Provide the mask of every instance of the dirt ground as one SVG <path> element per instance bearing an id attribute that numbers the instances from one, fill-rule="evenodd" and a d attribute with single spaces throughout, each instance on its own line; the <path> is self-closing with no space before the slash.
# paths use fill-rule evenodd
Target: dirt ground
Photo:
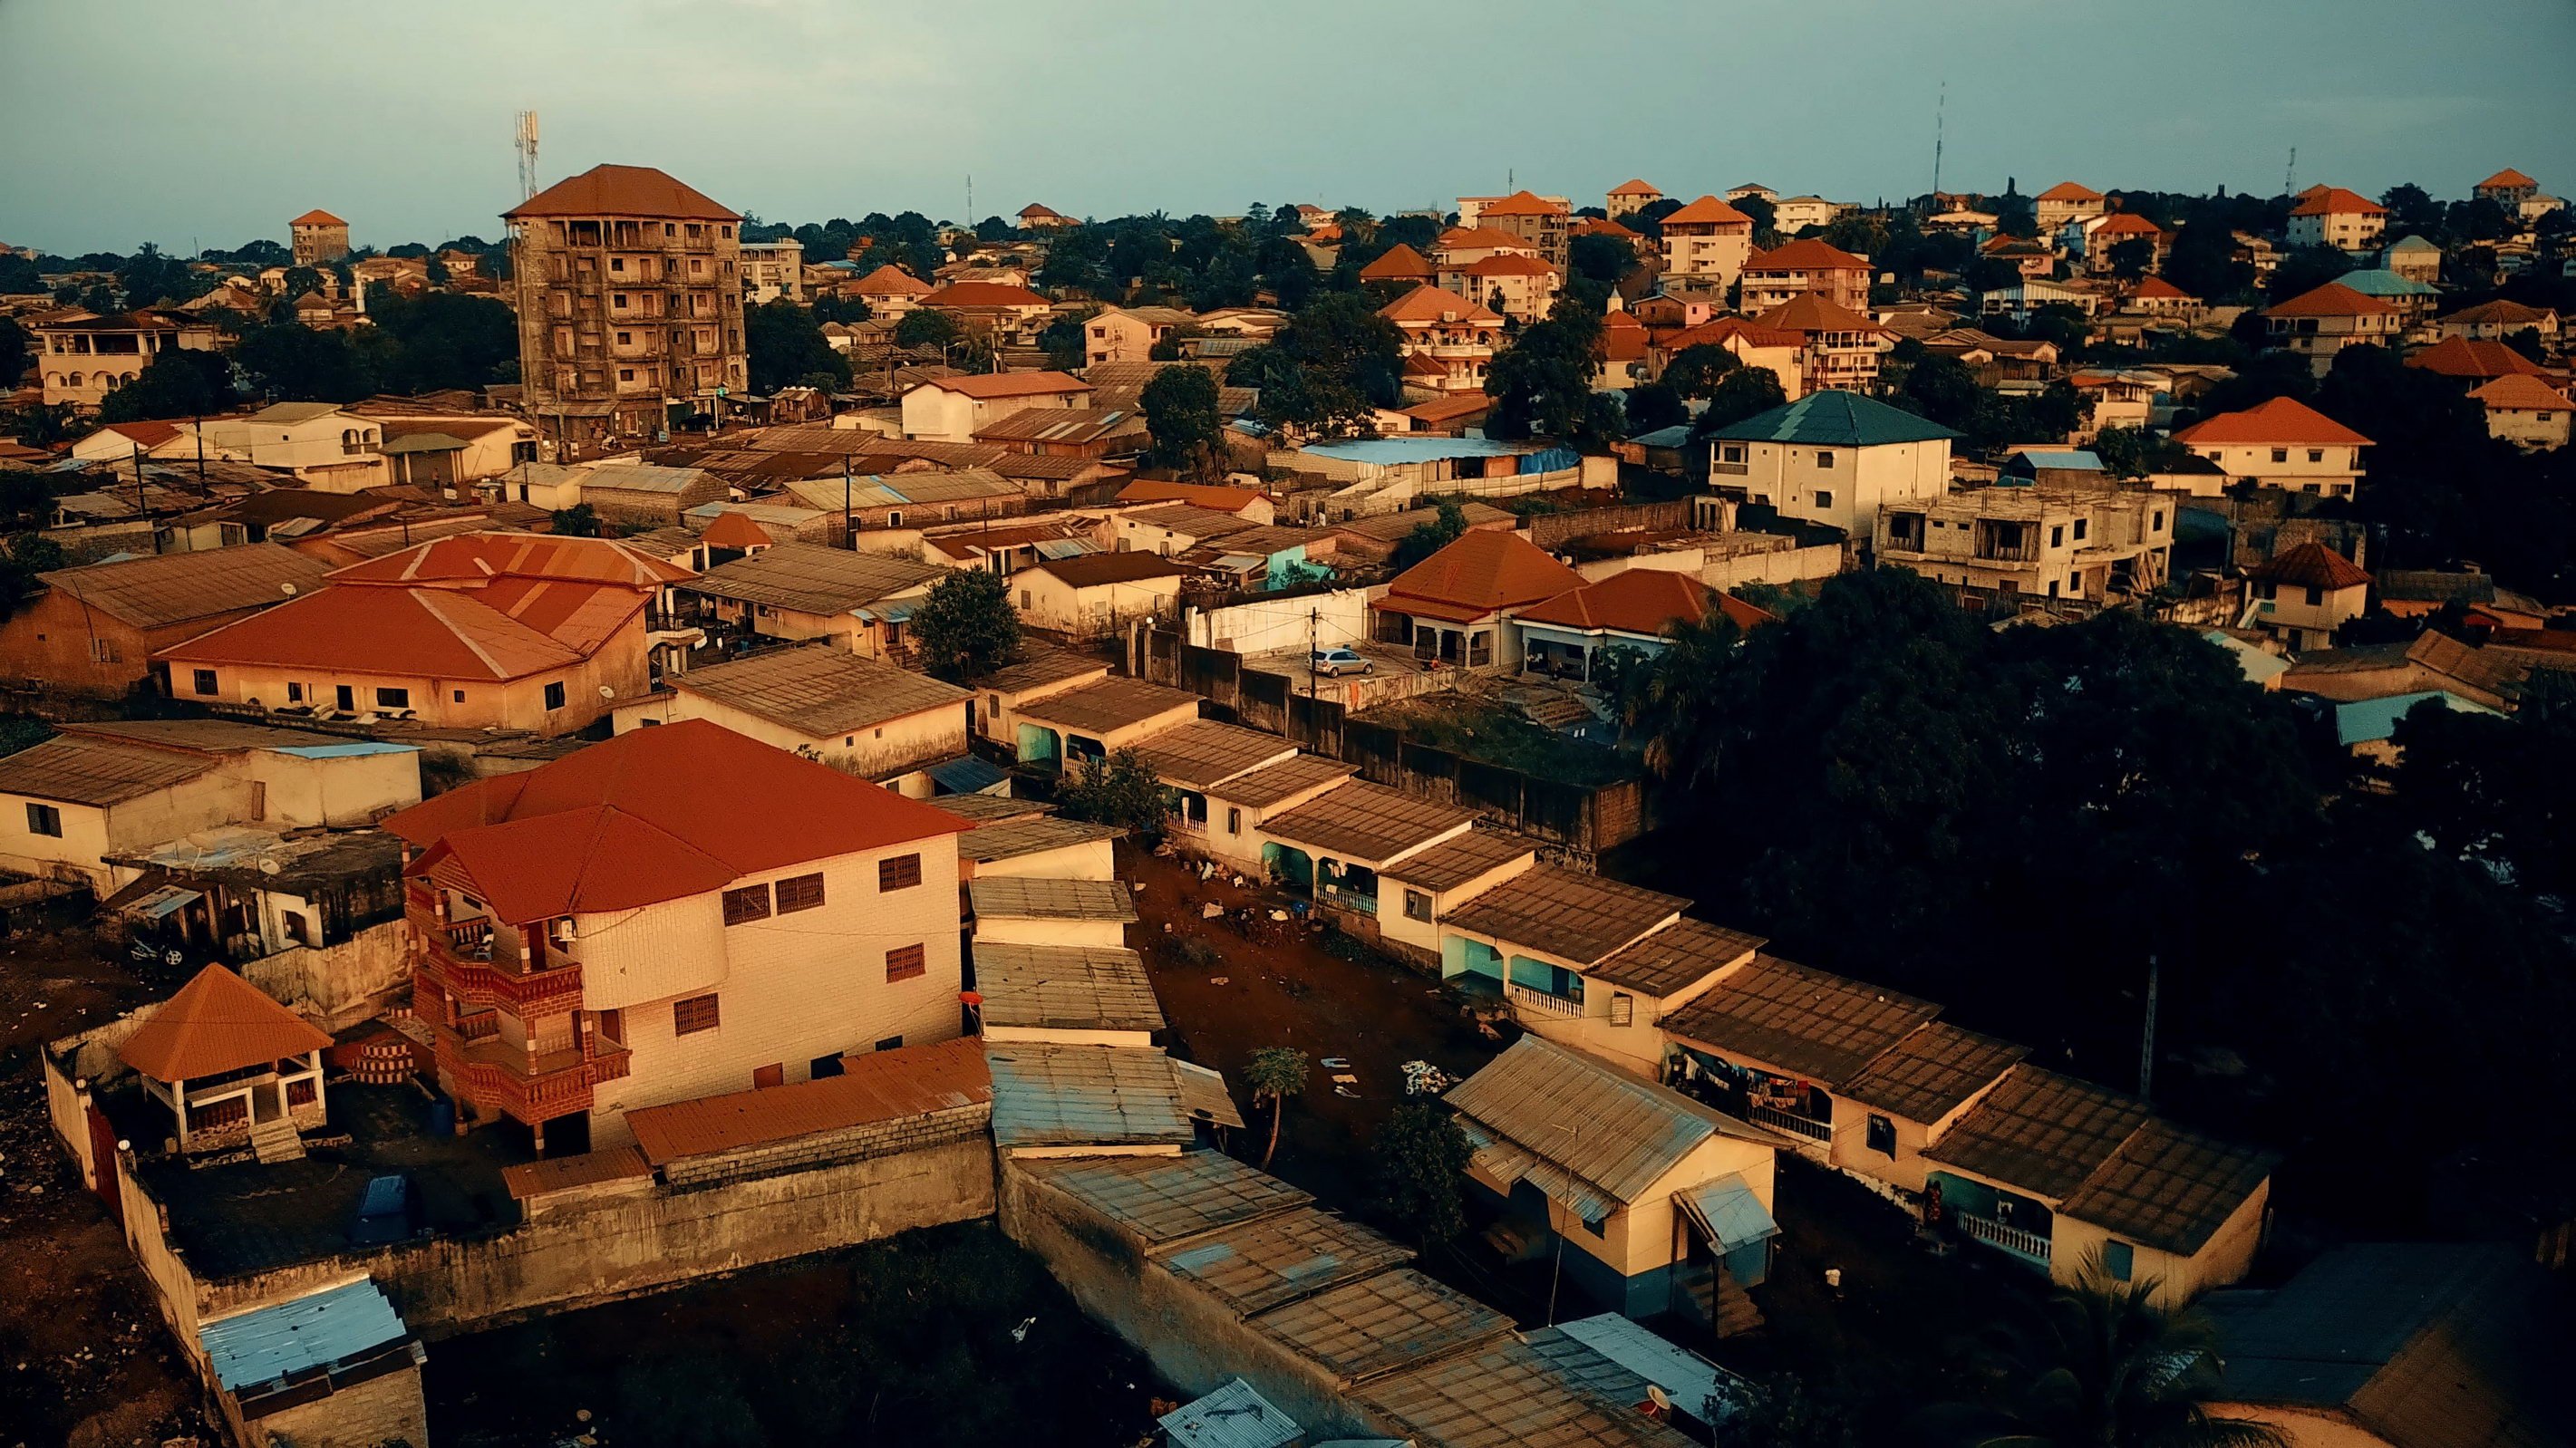
<path id="1" fill-rule="evenodd" d="M 48 918 L 22 918 L 0 946 L 0 1448 L 57 1444 L 94 1448 L 212 1435 L 196 1388 L 150 1299 L 148 1288 L 98 1199 L 84 1188 L 46 1123 L 38 1054 L 41 1043 L 98 1024 L 174 988 L 176 981 L 140 979 L 121 954 L 96 948 L 88 932 Z"/>

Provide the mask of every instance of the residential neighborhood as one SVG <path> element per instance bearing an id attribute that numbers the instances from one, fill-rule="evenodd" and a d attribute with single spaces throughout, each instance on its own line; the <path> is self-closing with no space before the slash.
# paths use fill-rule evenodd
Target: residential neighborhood
<path id="1" fill-rule="evenodd" d="M 2576 1441 L 2576 1186 L 2562 1122 L 2575 1091 L 2576 815 L 2576 232 L 2563 71 L 2576 25 L 2454 17 L 2494 58 L 2474 76 L 2376 0 L 2347 17 L 2294 0 L 2326 67 L 2382 98 L 2418 69 L 2551 123 L 2471 123 L 2429 101 L 2361 120 L 2294 66 L 2251 99 L 2214 56 L 2266 24 L 2196 11 L 2197 52 L 2071 13 L 2009 55 L 1872 4 L 1826 56 L 1807 17 L 1486 15 L 1478 35 L 1389 12 L 1302 67 L 1308 17 L 1067 18 L 1009 0 L 974 16 L 860 22 L 832 7 L 551 8 L 502 18 L 475 5 L 359 42 L 347 16 L 264 29 L 257 129 L 173 110 L 165 48 L 232 65 L 242 16 L 180 15 L 119 62 L 107 14 L 0 12 L 0 49 L 40 58 L 27 99 L 119 85 L 130 117 L 54 132 L 0 219 L 0 1444 L 375 1448 L 1020 1441 L 1120 1448 L 1783 1448 L 2065 1442 L 2108 1448 L 2541 1448 Z M 541 42 L 619 79 L 617 104 L 554 73 L 496 100 L 503 51 Z M 1267 87 L 1192 85 L 1169 73 L 1251 41 Z M 1647 123 L 1697 93 L 1805 125 Z M 1114 78 L 1041 114 L 1036 54 Z M 696 134 L 736 92 L 777 125 Z"/>

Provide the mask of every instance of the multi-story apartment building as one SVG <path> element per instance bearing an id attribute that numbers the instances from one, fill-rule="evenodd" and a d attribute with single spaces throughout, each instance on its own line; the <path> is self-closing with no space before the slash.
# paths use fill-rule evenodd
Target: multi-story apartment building
<path id="1" fill-rule="evenodd" d="M 1820 293 L 1839 307 L 1860 311 L 1869 307 L 1870 266 L 1868 259 L 1814 238 L 1803 238 L 1746 258 L 1741 269 L 1742 291 L 1739 310 L 1749 314 L 1771 309 L 1807 293 Z"/>
<path id="2" fill-rule="evenodd" d="M 957 834 L 968 826 L 953 815 L 700 719 L 624 733 L 530 772 L 479 780 L 387 818 L 386 827 L 407 841 L 406 915 L 415 970 L 414 1009 L 432 1039 L 439 1085 L 485 1121 L 503 1118 L 598 1149 L 631 1139 L 623 1115 L 637 1108 L 840 1074 L 844 1055 L 952 1039 L 961 1033 Z"/>
<path id="3" fill-rule="evenodd" d="M 2496 173 L 2473 187 L 2473 198 L 2497 202 L 2510 214 L 2516 213 L 2521 204 L 2539 195 L 2539 183 L 2526 174 L 2510 167 Z"/>
<path id="4" fill-rule="evenodd" d="M 48 406 L 67 405 L 86 411 L 97 408 L 111 391 L 135 380 L 160 353 L 177 349 L 214 350 L 217 332 L 210 322 L 177 310 L 144 310 L 120 315 L 86 316 L 31 326 L 36 337 L 43 403 Z"/>
<path id="5" fill-rule="evenodd" d="M 1793 335 L 1800 339 L 1797 360 L 1803 370 L 1802 387 L 1786 391 L 1794 398 L 1800 391 L 1843 390 L 1868 393 L 1876 387 L 1882 358 L 1894 349 L 1897 334 L 1862 314 L 1836 304 L 1820 293 L 1804 293 L 1757 316 L 1756 325 L 1768 332 Z"/>
<path id="6" fill-rule="evenodd" d="M 1462 212 L 1461 224 L 1510 232 L 1537 246 L 1544 261 L 1557 268 L 1566 265 L 1572 210 L 1563 198 L 1543 198 L 1525 190 L 1480 205 L 1472 222 Z"/>
<path id="7" fill-rule="evenodd" d="M 1395 325 L 1401 334 L 1405 384 L 1447 392 L 1481 390 L 1506 323 L 1501 315 L 1477 301 L 1426 283 L 1380 309 L 1379 314 Z"/>
<path id="8" fill-rule="evenodd" d="M 1702 284 L 1719 291 L 1731 286 L 1751 254 L 1753 223 L 1746 213 L 1713 196 L 1703 196 L 1664 217 L 1661 241 L 1667 283 Z"/>
<path id="9" fill-rule="evenodd" d="M 1710 437 L 1710 489 L 1733 501 L 1770 505 L 1780 516 L 1839 528 L 1855 538 L 1870 537 L 1882 507 L 1922 503 L 1942 497 L 1949 490 L 1951 444 L 1960 434 L 1919 417 L 1850 391 L 1824 391 L 1716 430 Z"/>
<path id="10" fill-rule="evenodd" d="M 779 299 L 802 303 L 806 295 L 803 283 L 802 243 L 792 238 L 783 237 L 774 241 L 741 244 L 741 259 L 743 286 L 746 302 L 754 306 Z"/>
<path id="11" fill-rule="evenodd" d="M 1878 566 L 1902 566 L 1940 582 L 1990 593 L 2117 602 L 2149 592 L 2167 580 L 2177 502 L 2171 495 L 2147 490 L 2041 484 L 2037 486 L 1986 486 L 1882 508 L 1877 519 L 1872 552 Z"/>
<path id="12" fill-rule="evenodd" d="M 2270 343 L 2307 359 L 2315 375 L 2322 377 L 2331 369 L 2334 357 L 2348 345 L 2395 345 L 2403 333 L 2405 316 L 2396 306 L 2335 280 L 2265 309 L 2263 314 Z"/>
<path id="13" fill-rule="evenodd" d="M 2350 253 L 2368 250 L 2377 245 L 2386 226 L 2387 209 L 2348 189 L 2319 185 L 2301 193 L 2287 221 L 2285 239 L 2291 247 L 2330 247 Z"/>
<path id="14" fill-rule="evenodd" d="M 290 221 L 290 248 L 294 265 L 317 268 L 341 260 L 351 252 L 349 223 L 326 210 L 314 209 Z"/>
<path id="15" fill-rule="evenodd" d="M 655 168 L 603 164 L 544 190 L 503 214 L 511 238 L 525 408 L 545 440 L 572 454 L 666 433 L 671 405 L 743 392 L 747 379 L 738 214 Z"/>
<path id="16" fill-rule="evenodd" d="M 1664 192 L 1642 179 L 1632 179 L 1606 193 L 1605 208 L 1608 218 L 1614 221 L 1641 211 L 1646 207 L 1663 198 Z"/>

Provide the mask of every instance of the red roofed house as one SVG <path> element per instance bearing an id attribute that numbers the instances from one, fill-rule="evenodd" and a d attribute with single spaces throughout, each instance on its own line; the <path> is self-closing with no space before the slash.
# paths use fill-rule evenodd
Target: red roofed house
<path id="1" fill-rule="evenodd" d="M 2364 251 L 2376 245 L 2386 225 L 2387 211 L 2383 206 L 2347 189 L 2319 185 L 2301 193 L 2290 214 L 2285 239 L 2291 247 L 2325 246 L 2348 252 Z"/>
<path id="2" fill-rule="evenodd" d="M 1601 339 L 1598 349 L 1600 365 L 1593 384 L 1596 390 L 1623 391 L 1647 379 L 1652 338 L 1649 331 L 1632 313 L 1621 307 L 1604 314 Z"/>
<path id="3" fill-rule="evenodd" d="M 1596 654 L 1615 647 L 1650 656 L 1664 650 L 1666 630 L 1676 625 L 1701 623 L 1712 611 L 1722 613 L 1744 631 L 1779 620 L 1772 614 L 1710 588 L 1691 575 L 1669 570 L 1633 566 L 1518 612 L 1512 622 L 1520 637 L 1524 672 L 1590 681 Z"/>
<path id="4" fill-rule="evenodd" d="M 2484 407 L 2490 436 L 2530 449 L 2561 448 L 2570 441 L 2570 411 L 2576 407 L 2567 396 L 2538 377 L 2518 373 L 2489 381 L 2469 394 Z"/>
<path id="5" fill-rule="evenodd" d="M 2548 379 L 2547 370 L 2503 342 L 2475 341 L 2453 334 L 2432 345 L 2408 355 L 2406 366 L 2479 383 L 2513 375 Z"/>
<path id="6" fill-rule="evenodd" d="M 1882 357 L 1893 350 L 1897 336 L 1861 313 L 1838 304 L 1821 292 L 1806 292 L 1758 315 L 1755 324 L 1769 332 L 1795 335 L 1801 338 L 1800 360 L 1805 372 L 1803 391 L 1838 389 L 1866 393 L 1874 390 Z"/>
<path id="7" fill-rule="evenodd" d="M 238 1147 L 259 1138 L 283 1137 L 292 1156 L 303 1154 L 294 1140 L 300 1130 L 321 1127 L 326 1119 L 321 1052 L 332 1044 L 330 1036 L 221 965 L 209 965 L 168 1000 L 160 1004 L 117 1049 L 118 1058 L 141 1076 L 145 1095 L 171 1109 L 178 1148 L 184 1153 Z M 259 1141 L 262 1160 L 271 1160 L 272 1145 Z"/>
<path id="8" fill-rule="evenodd" d="M 1718 198 L 1706 195 L 1666 215 L 1661 223 L 1665 278 L 1692 279 L 1720 292 L 1732 285 L 1752 253 L 1752 217 Z"/>
<path id="9" fill-rule="evenodd" d="M 1820 293 L 1839 307 L 1859 311 L 1869 307 L 1870 267 L 1867 259 L 1813 238 L 1802 238 L 1747 258 L 1743 264 L 1740 309 L 1750 315 L 1778 307 L 1808 293 Z"/>
<path id="10" fill-rule="evenodd" d="M 1543 320 L 1553 306 L 1563 283 L 1556 268 L 1535 257 L 1513 253 L 1496 253 L 1462 265 L 1442 264 L 1438 274 L 1438 286 L 1459 296 L 1484 303 L 1505 316 L 1526 324 Z"/>
<path id="11" fill-rule="evenodd" d="M 1517 611 L 1583 587 L 1585 580 L 1575 571 L 1514 532 L 1471 530 L 1397 576 L 1372 604 L 1378 641 L 1411 648 L 1420 660 L 1468 668 L 1518 671 L 1519 631 L 1509 626 Z"/>
<path id="12" fill-rule="evenodd" d="M 1032 344 L 1052 315 L 1052 303 L 1027 287 L 1005 282 L 979 281 L 956 281 L 918 297 L 918 306 L 951 313 L 968 332 L 1025 345 Z"/>
<path id="13" fill-rule="evenodd" d="M 326 210 L 314 209 L 295 218 L 290 223 L 292 265 L 300 267 L 319 268 L 347 257 L 351 251 L 349 223 Z"/>
<path id="14" fill-rule="evenodd" d="M 388 818 L 385 826 L 408 842 L 406 917 L 416 962 L 415 1011 L 433 1034 L 439 1083 L 485 1121 L 507 1116 L 543 1136 L 550 1123 L 581 1122 L 592 1148 L 623 1143 L 626 1110 L 836 1074 L 842 1054 L 954 1039 L 959 1033 L 958 817 L 700 719 L 624 733 L 532 771 L 476 781 Z"/>
<path id="15" fill-rule="evenodd" d="M 2393 345 L 2403 332 L 2404 316 L 2395 306 L 2338 282 L 2330 282 L 2267 308 L 2263 313 L 2272 344 L 2307 358 L 2315 375 L 2322 377 L 2331 369 L 2333 357 L 2347 345 Z"/>
<path id="16" fill-rule="evenodd" d="M 1526 190 L 1485 203 L 1478 210 L 1475 226 L 1511 232 L 1539 249 L 1542 259 L 1554 266 L 1566 265 L 1571 208 L 1563 199 L 1540 197 Z"/>
<path id="17" fill-rule="evenodd" d="M 2545 346 L 2554 352 L 2562 332 L 2561 320 L 2556 310 L 2531 307 L 2501 298 L 2467 307 L 2437 318 L 2437 326 L 2442 337 L 2459 337 L 2472 341 L 2501 341 L 2515 333 L 2527 330 L 2535 332 Z"/>
<path id="18" fill-rule="evenodd" d="M 2252 408 L 2213 416 L 2176 432 L 2173 439 L 2216 466 L 2232 481 L 2249 480 L 2257 485 L 2345 498 L 2352 497 L 2364 472 L 2361 451 L 2371 440 L 2300 402 L 2285 397 L 2271 399 Z"/>
<path id="19" fill-rule="evenodd" d="M 2522 202 L 2539 195 L 2539 183 L 2533 178 L 2513 168 L 2505 168 L 2473 186 L 2473 198 L 2493 201 L 2504 207 L 2509 214 L 2515 213 Z"/>
<path id="20" fill-rule="evenodd" d="M 1652 344 L 1652 372 L 1657 377 L 1683 352 L 1695 345 L 1718 346 L 1736 356 L 1743 365 L 1766 368 L 1779 380 L 1786 400 L 1795 401 L 1806 391 L 1806 334 L 1801 331 L 1770 327 L 1741 317 L 1723 316 L 1704 324 L 1663 335 Z"/>
<path id="21" fill-rule="evenodd" d="M 889 261 L 841 289 L 867 305 L 871 319 L 896 320 L 914 310 L 933 288 Z"/>
<path id="22" fill-rule="evenodd" d="M 2145 271 L 2152 272 L 2162 268 L 2169 253 L 2171 236 L 2154 222 L 2136 213 L 2123 211 L 2106 214 L 2083 230 L 2083 253 L 2085 269 L 2090 275 L 2107 276 L 2113 272 L 2115 249 L 2128 242 L 2145 242 L 2149 248 Z"/>
<path id="23" fill-rule="evenodd" d="M 1043 204 L 1031 203 L 1023 208 L 1018 214 L 1019 225 L 1026 230 L 1050 230 L 1072 227 L 1080 224 L 1076 218 L 1067 216 Z"/>
<path id="24" fill-rule="evenodd" d="M 924 382 L 905 393 L 902 402 L 904 436 L 909 439 L 959 443 L 973 443 L 977 433 L 1007 416 L 1030 408 L 1087 409 L 1091 394 L 1091 384 L 1056 370 L 957 375 Z"/>
<path id="25" fill-rule="evenodd" d="M 2296 545 L 2246 572 L 2255 601 L 2248 622 L 2281 638 L 2292 651 L 2331 646 L 2336 629 L 2365 612 L 2371 576 L 2353 562 L 2319 542 L 2311 541 Z"/>
<path id="26" fill-rule="evenodd" d="M 1643 179 L 1632 179 L 1606 193 L 1605 212 L 1612 221 L 1634 214 L 1664 197 L 1664 193 Z"/>
<path id="27" fill-rule="evenodd" d="M 2050 236 L 2066 225 L 2102 215 L 2106 207 L 2106 198 L 2103 193 L 2070 181 L 2060 183 L 2038 194 L 2033 200 L 2035 221 L 2040 235 Z"/>
<path id="28" fill-rule="evenodd" d="M 685 568 L 618 541 L 477 532 L 438 539 L 332 572 L 325 587 L 156 653 L 177 699 L 299 716 L 388 716 L 444 728 L 525 730 L 549 737 L 575 732 L 609 712 L 609 699 L 644 692 L 650 681 L 648 632 L 664 586 L 692 576 Z"/>
<path id="29" fill-rule="evenodd" d="M 213 324 L 189 313 L 173 310 L 140 310 L 127 314 L 102 316 L 82 314 L 56 321 L 31 323 L 27 328 L 36 340 L 43 405 L 94 410 L 112 390 L 133 381 L 163 352 L 180 349 L 214 351 L 218 338 Z"/>
<path id="30" fill-rule="evenodd" d="M 546 439 L 563 448 L 554 461 L 612 448 L 614 439 L 665 435 L 674 401 L 714 408 L 719 387 L 737 395 L 747 387 L 738 214 L 653 167 L 602 165 L 546 188 L 503 214 L 513 248 L 524 409 Z"/>
<path id="31" fill-rule="evenodd" d="M 1408 286 L 1432 282 L 1437 275 L 1430 261 L 1409 245 L 1398 243 L 1359 269 L 1359 280 L 1364 283 L 1398 283 Z"/>
<path id="32" fill-rule="evenodd" d="M 1480 391 L 1506 321 L 1483 303 L 1425 283 L 1379 310 L 1379 315 L 1393 323 L 1401 334 L 1406 384 L 1438 391 Z"/>
<path id="33" fill-rule="evenodd" d="M 2201 300 L 2158 275 L 2146 275 L 2137 280 L 2123 304 L 2122 311 L 2155 316 L 2195 318 L 2205 309 Z"/>

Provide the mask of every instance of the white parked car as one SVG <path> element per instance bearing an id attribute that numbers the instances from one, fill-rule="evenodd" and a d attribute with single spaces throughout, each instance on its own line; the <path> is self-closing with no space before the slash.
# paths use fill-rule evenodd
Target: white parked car
<path id="1" fill-rule="evenodd" d="M 1313 670 L 1323 675 L 1337 677 L 1347 672 L 1370 673 L 1373 669 L 1372 662 L 1351 648 L 1345 647 L 1314 649 L 1312 656 Z"/>

